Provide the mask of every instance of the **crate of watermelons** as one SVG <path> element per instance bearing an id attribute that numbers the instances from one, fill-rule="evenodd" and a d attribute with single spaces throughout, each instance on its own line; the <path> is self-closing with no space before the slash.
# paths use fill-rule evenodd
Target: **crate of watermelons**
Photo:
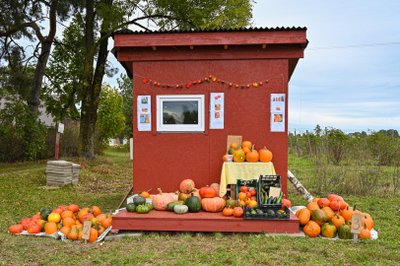
<path id="1" fill-rule="evenodd" d="M 260 207 L 270 207 L 281 208 L 282 204 L 282 202 L 283 192 L 281 191 L 278 193 L 274 193 L 274 195 L 271 193 L 274 189 L 274 192 L 279 191 L 281 188 L 281 176 L 279 175 L 260 175 L 259 179 L 258 180 L 258 187 L 257 200 L 259 204 Z"/>
<path id="2" fill-rule="evenodd" d="M 290 218 L 290 211 L 285 205 L 283 208 L 279 207 L 253 207 L 255 208 L 244 207 L 244 219 L 261 220 L 289 220 Z"/>

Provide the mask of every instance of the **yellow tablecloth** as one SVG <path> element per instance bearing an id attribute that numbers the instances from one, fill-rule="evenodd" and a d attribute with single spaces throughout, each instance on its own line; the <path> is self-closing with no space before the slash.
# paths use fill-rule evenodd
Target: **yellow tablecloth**
<path id="1" fill-rule="evenodd" d="M 227 190 L 227 184 L 236 184 L 237 179 L 242 179 L 246 180 L 253 179 L 258 179 L 260 175 L 275 175 L 276 173 L 272 162 L 264 163 L 266 162 L 244 162 L 240 163 L 232 162 L 224 162 L 222 167 L 220 181 L 220 187 L 219 196 L 222 197 L 226 194 Z"/>

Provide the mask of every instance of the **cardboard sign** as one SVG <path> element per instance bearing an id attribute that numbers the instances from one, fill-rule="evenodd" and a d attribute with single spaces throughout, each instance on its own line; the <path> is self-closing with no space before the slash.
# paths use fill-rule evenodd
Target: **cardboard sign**
<path id="1" fill-rule="evenodd" d="M 84 221 L 83 228 L 83 232 L 82 239 L 87 240 L 89 240 L 90 235 L 91 221 Z"/>
<path id="2" fill-rule="evenodd" d="M 64 130 L 64 124 L 63 123 L 59 123 L 58 126 L 58 133 L 59 133 L 63 134 Z"/>
<path id="3" fill-rule="evenodd" d="M 226 148 L 227 152 L 230 146 L 230 144 L 235 143 L 236 143 L 240 146 L 242 142 L 242 136 L 240 136 L 228 135 L 227 140 L 227 150 Z"/>
<path id="4" fill-rule="evenodd" d="M 351 233 L 355 234 L 359 234 L 361 230 L 362 224 L 362 215 L 358 213 L 353 213 L 352 218 L 352 220 Z"/>
<path id="5" fill-rule="evenodd" d="M 269 193 L 269 197 L 277 197 L 277 198 L 279 197 L 281 192 L 281 188 L 277 187 L 270 187 Z"/>

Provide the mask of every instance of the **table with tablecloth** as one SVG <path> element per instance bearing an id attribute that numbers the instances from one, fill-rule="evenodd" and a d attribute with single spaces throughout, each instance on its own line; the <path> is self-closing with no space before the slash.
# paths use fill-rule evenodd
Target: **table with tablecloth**
<path id="1" fill-rule="evenodd" d="M 227 190 L 227 184 L 236 184 L 238 179 L 247 180 L 254 179 L 258 179 L 260 175 L 274 175 L 276 174 L 274 166 L 272 162 L 240 162 L 242 163 L 234 162 L 224 162 L 222 166 L 220 181 L 220 187 L 219 196 L 222 197 L 226 194 Z"/>

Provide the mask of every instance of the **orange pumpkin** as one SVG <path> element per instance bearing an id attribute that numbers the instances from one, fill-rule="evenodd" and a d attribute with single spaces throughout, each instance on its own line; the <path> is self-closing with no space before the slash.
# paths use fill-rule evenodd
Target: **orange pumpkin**
<path id="1" fill-rule="evenodd" d="M 311 214 L 312 220 L 314 221 L 321 226 L 323 224 L 326 222 L 327 222 L 328 218 L 324 211 L 321 210 L 321 209 L 317 209 L 311 212 Z"/>
<path id="2" fill-rule="evenodd" d="M 213 183 L 209 186 L 212 188 L 216 191 L 217 195 L 219 195 L 220 184 L 216 183 Z"/>
<path id="3" fill-rule="evenodd" d="M 250 148 L 246 147 L 242 148 L 243 152 L 244 150 L 245 155 L 246 155 L 252 151 Z"/>
<path id="4" fill-rule="evenodd" d="M 61 231 L 66 237 L 68 235 L 71 229 L 71 227 L 65 226 L 64 226 L 60 229 L 60 233 Z"/>
<path id="5" fill-rule="evenodd" d="M 338 230 L 344 223 L 345 225 L 345 219 L 341 216 L 339 214 L 335 214 L 331 221 L 336 227 Z"/>
<path id="6" fill-rule="evenodd" d="M 351 208 L 347 207 L 347 208 L 341 211 L 340 214 L 345 220 L 346 222 L 352 219 L 353 210 Z"/>
<path id="7" fill-rule="evenodd" d="M 337 233 L 337 229 L 336 226 L 331 223 L 324 223 L 321 228 L 321 235 L 328 238 L 332 238 L 336 237 Z"/>
<path id="8" fill-rule="evenodd" d="M 97 215 L 101 214 L 101 209 L 97 206 L 92 206 L 91 211 L 91 213 L 95 216 L 99 216 Z"/>
<path id="9" fill-rule="evenodd" d="M 219 212 L 223 210 L 225 206 L 226 203 L 225 200 L 219 197 L 215 197 L 211 198 L 203 198 L 201 201 L 201 205 L 203 210 L 210 212 Z"/>
<path id="10" fill-rule="evenodd" d="M 362 227 L 359 234 L 359 238 L 364 239 L 369 239 L 371 238 L 371 234 L 370 230 L 366 228 L 366 226 L 365 226 L 363 227 Z"/>
<path id="11" fill-rule="evenodd" d="M 79 206 L 75 204 L 70 204 L 67 208 L 67 210 L 69 210 L 73 212 L 74 213 L 78 212 L 79 210 Z"/>
<path id="12" fill-rule="evenodd" d="M 258 162 L 259 160 L 259 152 L 258 154 L 257 150 L 254 150 L 246 154 L 246 161 L 251 162 Z"/>
<path id="13" fill-rule="evenodd" d="M 107 228 L 111 226 L 112 224 L 112 218 L 111 214 L 108 214 L 105 219 L 101 221 L 101 226 L 104 226 L 102 227 Z"/>
<path id="14" fill-rule="evenodd" d="M 235 207 L 233 210 L 233 216 L 237 218 L 238 218 L 242 217 L 244 212 L 242 207 Z"/>
<path id="15" fill-rule="evenodd" d="M 321 210 L 325 213 L 327 217 L 327 221 L 331 221 L 331 220 L 334 216 L 335 214 L 333 210 L 329 207 L 323 207 Z"/>
<path id="16" fill-rule="evenodd" d="M 304 226 L 303 230 L 306 235 L 313 238 L 318 236 L 320 234 L 321 230 L 320 226 L 315 222 L 311 220 Z"/>
<path id="17" fill-rule="evenodd" d="M 78 238 L 78 229 L 74 226 L 72 226 L 70 232 L 68 233 L 67 238 L 73 240 L 77 240 Z"/>
<path id="18" fill-rule="evenodd" d="M 193 180 L 191 179 L 185 179 L 180 183 L 179 188 L 179 190 L 180 192 L 188 194 L 192 192 L 195 187 L 195 184 Z"/>
<path id="19" fill-rule="evenodd" d="M 316 202 L 310 202 L 309 204 L 308 202 L 307 209 L 309 209 L 311 212 L 317 209 L 320 209 L 318 203 Z"/>
<path id="20" fill-rule="evenodd" d="M 322 208 L 326 206 L 330 206 L 330 201 L 326 198 L 321 198 L 318 200 L 318 204 L 320 208 Z"/>
<path id="21" fill-rule="evenodd" d="M 202 199 L 203 198 L 213 198 L 217 196 L 217 194 L 214 188 L 212 188 L 208 186 L 200 188 L 199 193 Z"/>
<path id="22" fill-rule="evenodd" d="M 91 242 L 95 242 L 97 240 L 98 236 L 98 231 L 96 229 L 92 228 L 90 228 L 90 233 L 89 240 L 87 241 Z"/>
<path id="23" fill-rule="evenodd" d="M 235 149 L 235 150 L 239 148 L 239 144 L 235 142 L 230 144 L 230 148 Z"/>
<path id="24" fill-rule="evenodd" d="M 21 224 L 18 224 L 10 226 L 8 230 L 10 234 L 20 234 L 23 230 L 23 226 Z"/>
<path id="25" fill-rule="evenodd" d="M 344 202 L 340 200 L 335 198 L 336 199 L 331 200 L 329 206 L 332 210 L 336 211 L 340 210 L 342 205 L 344 205 Z"/>
<path id="26" fill-rule="evenodd" d="M 259 150 L 259 160 L 262 162 L 271 162 L 273 157 L 273 156 L 272 152 L 265 147 Z"/>
<path id="27" fill-rule="evenodd" d="M 150 190 L 146 191 L 142 191 L 139 195 L 146 198 L 150 198 L 150 193 L 149 192 Z"/>
<path id="28" fill-rule="evenodd" d="M 374 226 L 374 222 L 371 216 L 370 216 L 363 214 L 363 222 L 368 230 L 371 230 Z"/>
<path id="29" fill-rule="evenodd" d="M 48 222 L 47 224 L 46 222 L 44 229 L 45 229 L 45 233 L 48 234 L 55 234 L 53 233 L 57 232 L 58 228 L 56 223 L 54 222 Z"/>
<path id="30" fill-rule="evenodd" d="M 61 213 L 61 218 L 64 219 L 68 217 L 75 218 L 74 213 L 70 210 L 66 210 Z"/>
<path id="31" fill-rule="evenodd" d="M 241 192 L 238 194 L 238 198 L 241 200 L 245 200 L 247 197 L 246 193 L 245 192 Z"/>
<path id="32" fill-rule="evenodd" d="M 311 215 L 310 209 L 304 208 L 299 210 L 296 213 L 296 215 L 299 219 L 299 223 L 304 226 L 305 225 L 307 224 L 310 219 Z"/>
<path id="33" fill-rule="evenodd" d="M 29 234 L 35 234 L 40 233 L 42 229 L 40 225 L 39 227 L 39 225 L 35 223 L 31 223 L 28 228 L 27 230 Z"/>
<path id="34" fill-rule="evenodd" d="M 223 215 L 226 216 L 232 216 L 234 211 L 233 208 L 225 207 L 223 210 Z"/>
<path id="35" fill-rule="evenodd" d="M 251 141 L 243 141 L 242 144 L 242 149 L 246 148 L 251 149 L 253 145 Z"/>
<path id="36" fill-rule="evenodd" d="M 238 149 L 240 150 L 235 151 L 233 155 L 233 161 L 236 162 L 244 162 L 245 160 L 245 154 L 243 150 L 242 149 Z"/>
<path id="37" fill-rule="evenodd" d="M 62 220 L 62 224 L 63 226 L 72 227 L 74 224 L 75 226 L 75 221 L 74 219 L 70 217 L 66 217 L 66 218 Z"/>

